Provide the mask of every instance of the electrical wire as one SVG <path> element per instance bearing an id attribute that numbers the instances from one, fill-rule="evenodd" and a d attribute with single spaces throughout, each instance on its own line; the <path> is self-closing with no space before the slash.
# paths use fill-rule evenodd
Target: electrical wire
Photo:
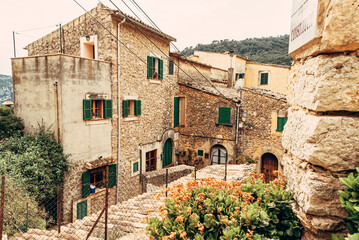
<path id="1" fill-rule="evenodd" d="M 165 33 L 158 27 L 155 23 L 146 13 L 137 3 L 135 0 L 130 0 L 133 4 L 136 7 L 141 10 L 141 11 L 146 17 L 148 19 L 152 26 L 156 28 L 169 40 Z M 218 93 L 224 97 L 225 97 L 223 93 L 217 89 L 217 87 L 209 80 L 196 68 L 194 64 L 190 62 L 191 66 L 214 88 Z M 172 45 L 179 53 L 180 51 L 174 43 L 170 42 L 171 46 Z M 121 0 L 130 10 L 131 12 L 135 14 L 131 8 L 123 1 L 125 0 Z M 115 7 L 119 10 L 117 6 L 111 1 L 113 0 L 109 0 Z M 187 57 L 186 56 L 182 56 L 188 61 L 189 61 Z M 139 20 L 143 21 L 139 18 L 138 16 Z"/>
<path id="2" fill-rule="evenodd" d="M 142 59 L 135 53 L 129 48 L 121 41 L 109 30 L 100 22 L 92 15 L 79 3 L 75 0 L 72 0 L 78 5 L 89 15 L 102 27 L 119 42 L 129 51 L 134 55 L 142 62 L 147 65 L 147 62 Z"/>
<path id="3" fill-rule="evenodd" d="M 127 14 L 123 14 L 125 18 L 131 22 L 136 28 L 138 30 L 157 48 L 161 53 L 165 55 L 168 60 L 171 60 L 171 58 L 158 47 L 143 31 L 137 27 L 137 25 L 133 23 L 133 22 L 130 18 L 125 15 Z M 214 89 L 216 89 L 219 94 L 223 96 L 222 97 L 226 98 L 224 94 L 216 88 L 214 84 L 203 75 L 192 63 L 190 64 L 201 74 L 203 78 L 211 84 Z M 174 62 L 175 65 L 189 77 L 191 78 L 189 79 L 195 80 L 190 76 L 178 65 Z M 115 7 L 118 11 L 122 12 L 115 3 L 111 0 L 109 0 Z M 132 9 L 123 1 L 125 0 L 120 0 L 129 8 L 132 12 Z M 161 34 L 162 32 L 169 42 L 171 40 L 160 30 Z M 188 60 L 187 57 L 186 59 Z"/>

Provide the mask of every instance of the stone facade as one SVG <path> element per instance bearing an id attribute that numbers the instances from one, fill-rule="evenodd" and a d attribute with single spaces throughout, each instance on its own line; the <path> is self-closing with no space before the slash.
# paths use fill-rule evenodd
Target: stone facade
<path id="1" fill-rule="evenodd" d="M 241 116 L 245 112 L 247 116 L 244 122 L 243 126 L 240 130 L 238 148 L 242 156 L 248 156 L 259 163 L 257 169 L 260 173 L 261 159 L 262 155 L 266 153 L 271 153 L 276 156 L 279 162 L 279 169 L 281 169 L 281 161 L 283 152 L 283 148 L 281 142 L 282 132 L 276 130 L 278 113 L 281 111 L 286 112 L 288 107 L 285 96 L 268 91 L 250 88 L 243 88 L 242 93 Z"/>
<path id="2" fill-rule="evenodd" d="M 346 186 L 339 182 L 339 177 L 344 177 L 358 166 L 359 107 L 358 102 L 359 83 L 358 70 L 358 57 L 359 41 L 356 27 L 359 21 L 356 11 L 358 3 L 352 0 L 335 1 L 319 0 L 315 38 L 290 54 L 295 59 L 290 74 L 288 99 L 291 106 L 289 110 L 289 118 L 283 134 L 283 143 L 286 153 L 283 158 L 284 173 L 287 177 L 288 187 L 292 191 L 295 201 L 295 209 L 305 229 L 303 239 L 331 239 L 330 234 L 345 231 L 344 221 L 346 214 L 339 201 L 338 191 Z"/>

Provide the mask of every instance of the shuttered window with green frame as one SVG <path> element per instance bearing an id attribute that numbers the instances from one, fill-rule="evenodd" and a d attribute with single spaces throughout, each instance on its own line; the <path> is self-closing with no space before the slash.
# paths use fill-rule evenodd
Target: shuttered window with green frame
<path id="1" fill-rule="evenodd" d="M 284 127 L 286 123 L 288 118 L 286 117 L 277 117 L 277 131 L 283 131 L 284 129 Z"/>
<path id="2" fill-rule="evenodd" d="M 110 100 L 104 99 L 103 102 L 103 116 L 105 119 L 112 118 L 112 100 Z"/>
<path id="3" fill-rule="evenodd" d="M 136 116 L 140 116 L 141 114 L 141 100 L 135 100 L 134 105 L 135 103 L 134 115 Z"/>
<path id="4" fill-rule="evenodd" d="M 179 120 L 180 114 L 179 116 L 180 112 L 179 114 L 180 110 L 180 98 L 178 97 L 174 97 L 174 127 L 180 126 L 179 125 Z"/>
<path id="5" fill-rule="evenodd" d="M 153 79 L 154 77 L 154 70 L 156 69 L 158 69 L 158 74 L 157 72 L 158 78 L 159 80 L 163 80 L 163 60 L 156 57 L 148 56 L 147 57 L 147 78 L 149 79 Z M 155 66 L 156 62 L 158 64 L 157 67 Z"/>
<path id="6" fill-rule="evenodd" d="M 173 75 L 174 73 L 174 61 L 170 60 L 169 61 L 169 75 Z"/>
<path id="7" fill-rule="evenodd" d="M 85 198 L 90 195 L 91 190 L 90 186 L 91 182 L 91 176 L 90 171 L 86 171 L 88 172 L 83 172 L 82 175 L 82 198 Z"/>
<path id="8" fill-rule="evenodd" d="M 90 99 L 83 99 L 83 119 L 86 120 L 91 120 L 92 118 L 92 100 Z"/>
<path id="9" fill-rule="evenodd" d="M 219 108 L 218 123 L 219 124 L 231 124 L 231 108 Z"/>
<path id="10" fill-rule="evenodd" d="M 103 114 L 103 118 L 108 119 L 108 118 L 112 118 L 112 100 L 110 99 L 83 99 L 83 119 L 86 120 L 92 120 L 92 116 L 93 112 L 92 104 L 94 100 L 98 100 L 102 101 Z"/>
<path id="11" fill-rule="evenodd" d="M 78 219 L 82 219 L 87 216 L 87 200 L 77 203 L 77 214 L 76 218 Z"/>
<path id="12" fill-rule="evenodd" d="M 267 85 L 268 83 L 269 73 L 267 72 L 261 72 L 260 75 L 260 85 Z"/>
<path id="13" fill-rule="evenodd" d="M 129 105 L 128 101 L 130 100 L 123 100 L 122 103 L 122 113 L 123 117 L 128 117 L 129 113 Z"/>
<path id="14" fill-rule="evenodd" d="M 110 165 L 109 166 L 109 171 L 108 182 L 109 182 L 108 184 L 109 188 L 116 186 L 117 182 L 117 166 L 116 164 L 112 164 Z"/>

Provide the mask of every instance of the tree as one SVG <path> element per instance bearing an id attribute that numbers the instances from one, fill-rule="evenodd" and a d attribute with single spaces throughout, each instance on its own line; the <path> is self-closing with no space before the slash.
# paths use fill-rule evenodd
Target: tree
<path id="1" fill-rule="evenodd" d="M 0 106 L 0 140 L 4 139 L 19 133 L 24 129 L 24 126 L 21 120 L 13 115 L 13 110 L 12 108 Z"/>

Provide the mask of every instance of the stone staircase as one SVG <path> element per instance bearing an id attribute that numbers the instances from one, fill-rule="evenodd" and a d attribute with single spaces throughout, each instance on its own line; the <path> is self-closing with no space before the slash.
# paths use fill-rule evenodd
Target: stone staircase
<path id="1" fill-rule="evenodd" d="M 147 225 L 141 222 L 149 216 L 147 210 L 153 210 L 149 217 L 158 216 L 158 207 L 164 203 L 156 200 L 156 196 L 164 189 L 164 185 L 156 190 L 140 195 L 118 204 L 109 207 L 108 218 L 108 239 L 111 240 L 119 239 L 123 240 L 150 239 L 144 233 Z M 17 240 L 76 240 L 81 240 L 85 239 L 98 217 L 100 213 L 96 213 L 61 227 L 61 232 L 59 235 L 56 230 L 47 230 L 29 229 L 28 232 L 16 237 Z M 245 174 L 248 174 L 254 170 L 254 165 L 228 165 L 228 170 L 227 180 L 235 179 L 242 180 Z M 197 178 L 214 177 L 217 179 L 224 179 L 224 166 L 220 166 L 216 165 L 207 167 L 196 172 Z M 105 224 L 103 215 L 97 225 L 89 239 L 94 240 L 104 239 L 104 230 Z M 194 180 L 194 172 L 177 180 L 168 185 L 171 186 L 181 183 L 185 184 L 190 180 Z"/>

